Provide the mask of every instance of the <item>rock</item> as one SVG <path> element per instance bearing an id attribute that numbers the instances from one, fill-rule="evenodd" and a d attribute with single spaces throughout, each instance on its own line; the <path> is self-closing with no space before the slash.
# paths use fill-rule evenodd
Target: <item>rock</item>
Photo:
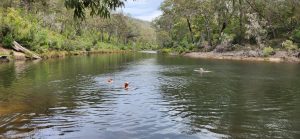
<path id="1" fill-rule="evenodd" d="M 292 54 L 294 57 L 300 58 L 300 52 L 296 52 Z"/>
<path id="2" fill-rule="evenodd" d="M 9 56 L 0 56 L 0 62 L 9 62 L 10 61 L 8 57 Z"/>
<path id="3" fill-rule="evenodd" d="M 216 52 L 221 53 L 226 52 L 226 46 L 221 44 L 219 46 L 218 44 L 214 50 L 214 52 Z"/>
<path id="4" fill-rule="evenodd" d="M 245 56 L 245 52 L 243 51 L 238 51 L 234 52 L 236 56 Z"/>
<path id="5" fill-rule="evenodd" d="M 250 57 L 259 57 L 260 55 L 259 51 L 249 50 L 251 51 L 249 51 L 247 56 Z"/>
<path id="6" fill-rule="evenodd" d="M 13 51 L 13 55 L 15 60 L 26 60 L 26 55 L 24 53 Z"/>
<path id="7" fill-rule="evenodd" d="M 231 47 L 232 46 L 227 43 L 223 44 L 217 45 L 215 49 L 213 50 L 216 52 L 223 53 L 224 52 L 233 50 L 233 48 Z"/>
<path id="8" fill-rule="evenodd" d="M 277 51 L 273 57 L 280 58 L 285 58 L 289 56 L 288 52 L 286 51 Z"/>
<path id="9" fill-rule="evenodd" d="M 206 52 L 208 52 L 212 50 L 213 49 L 212 46 L 208 45 L 205 45 L 203 50 Z"/>

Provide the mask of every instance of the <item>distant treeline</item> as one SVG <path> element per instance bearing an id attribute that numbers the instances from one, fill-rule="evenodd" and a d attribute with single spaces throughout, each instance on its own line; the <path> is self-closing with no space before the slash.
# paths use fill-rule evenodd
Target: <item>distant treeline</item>
<path id="1" fill-rule="evenodd" d="M 267 48 L 276 49 L 298 49 L 297 44 L 300 43 L 300 0 L 165 0 L 160 8 L 163 12 L 163 15 L 155 20 L 154 22 L 157 32 L 158 43 L 161 47 L 168 48 L 175 48 L 183 51 L 188 50 L 200 49 L 205 51 L 209 51 L 218 49 L 225 50 L 232 50 L 238 47 L 247 46 L 256 47 L 256 49 L 262 49 Z"/>

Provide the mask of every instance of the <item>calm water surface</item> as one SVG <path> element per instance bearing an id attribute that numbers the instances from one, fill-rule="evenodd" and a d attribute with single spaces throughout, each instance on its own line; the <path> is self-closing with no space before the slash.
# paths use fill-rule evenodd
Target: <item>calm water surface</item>
<path id="1" fill-rule="evenodd" d="M 96 55 L 84 57 L 76 57 L 36 62 L 21 62 L 5 64 L 0 64 L 0 138 L 74 138 L 129 139 L 176 139 L 227 138 L 300 139 L 300 64 L 284 64 L 206 60 L 148 54 L 113 54 L 111 55 Z M 193 71 L 201 67 L 212 70 L 212 73 L 200 74 Z M 125 81 L 130 82 L 130 90 L 124 90 L 122 86 Z M 114 83 L 109 85 L 106 81 L 110 77 L 114 79 Z"/>

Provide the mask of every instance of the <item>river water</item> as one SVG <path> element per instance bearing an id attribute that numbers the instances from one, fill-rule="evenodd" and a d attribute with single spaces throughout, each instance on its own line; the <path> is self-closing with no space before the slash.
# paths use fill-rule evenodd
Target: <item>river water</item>
<path id="1" fill-rule="evenodd" d="M 151 54 L 133 53 L 135 54 L 113 54 L 72 57 L 61 59 L 55 59 L 37 62 L 20 62 L 4 64 L 0 64 L 0 138 L 90 138 L 113 139 L 173 139 L 232 138 L 295 139 L 300 138 L 300 64 L 229 61 L 195 59 L 173 56 L 166 56 Z M 208 73 L 198 73 L 193 71 L 201 67 L 214 72 Z M 128 80 L 130 89 L 123 89 L 123 85 Z M 114 83 L 106 83 L 109 78 L 113 79 Z"/>

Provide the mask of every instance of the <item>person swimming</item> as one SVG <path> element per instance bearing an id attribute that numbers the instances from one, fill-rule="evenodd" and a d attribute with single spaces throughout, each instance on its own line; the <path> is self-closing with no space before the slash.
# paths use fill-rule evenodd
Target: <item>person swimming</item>
<path id="1" fill-rule="evenodd" d="M 129 89 L 129 82 L 125 82 L 124 85 L 124 89 L 127 90 Z"/>
<path id="2" fill-rule="evenodd" d="M 113 79 L 111 78 L 110 78 L 106 81 L 109 83 L 113 83 Z"/>
<path id="3" fill-rule="evenodd" d="M 208 73 L 213 71 L 207 71 L 202 68 L 201 68 L 198 70 L 199 69 L 195 70 L 194 71 L 202 73 Z"/>

